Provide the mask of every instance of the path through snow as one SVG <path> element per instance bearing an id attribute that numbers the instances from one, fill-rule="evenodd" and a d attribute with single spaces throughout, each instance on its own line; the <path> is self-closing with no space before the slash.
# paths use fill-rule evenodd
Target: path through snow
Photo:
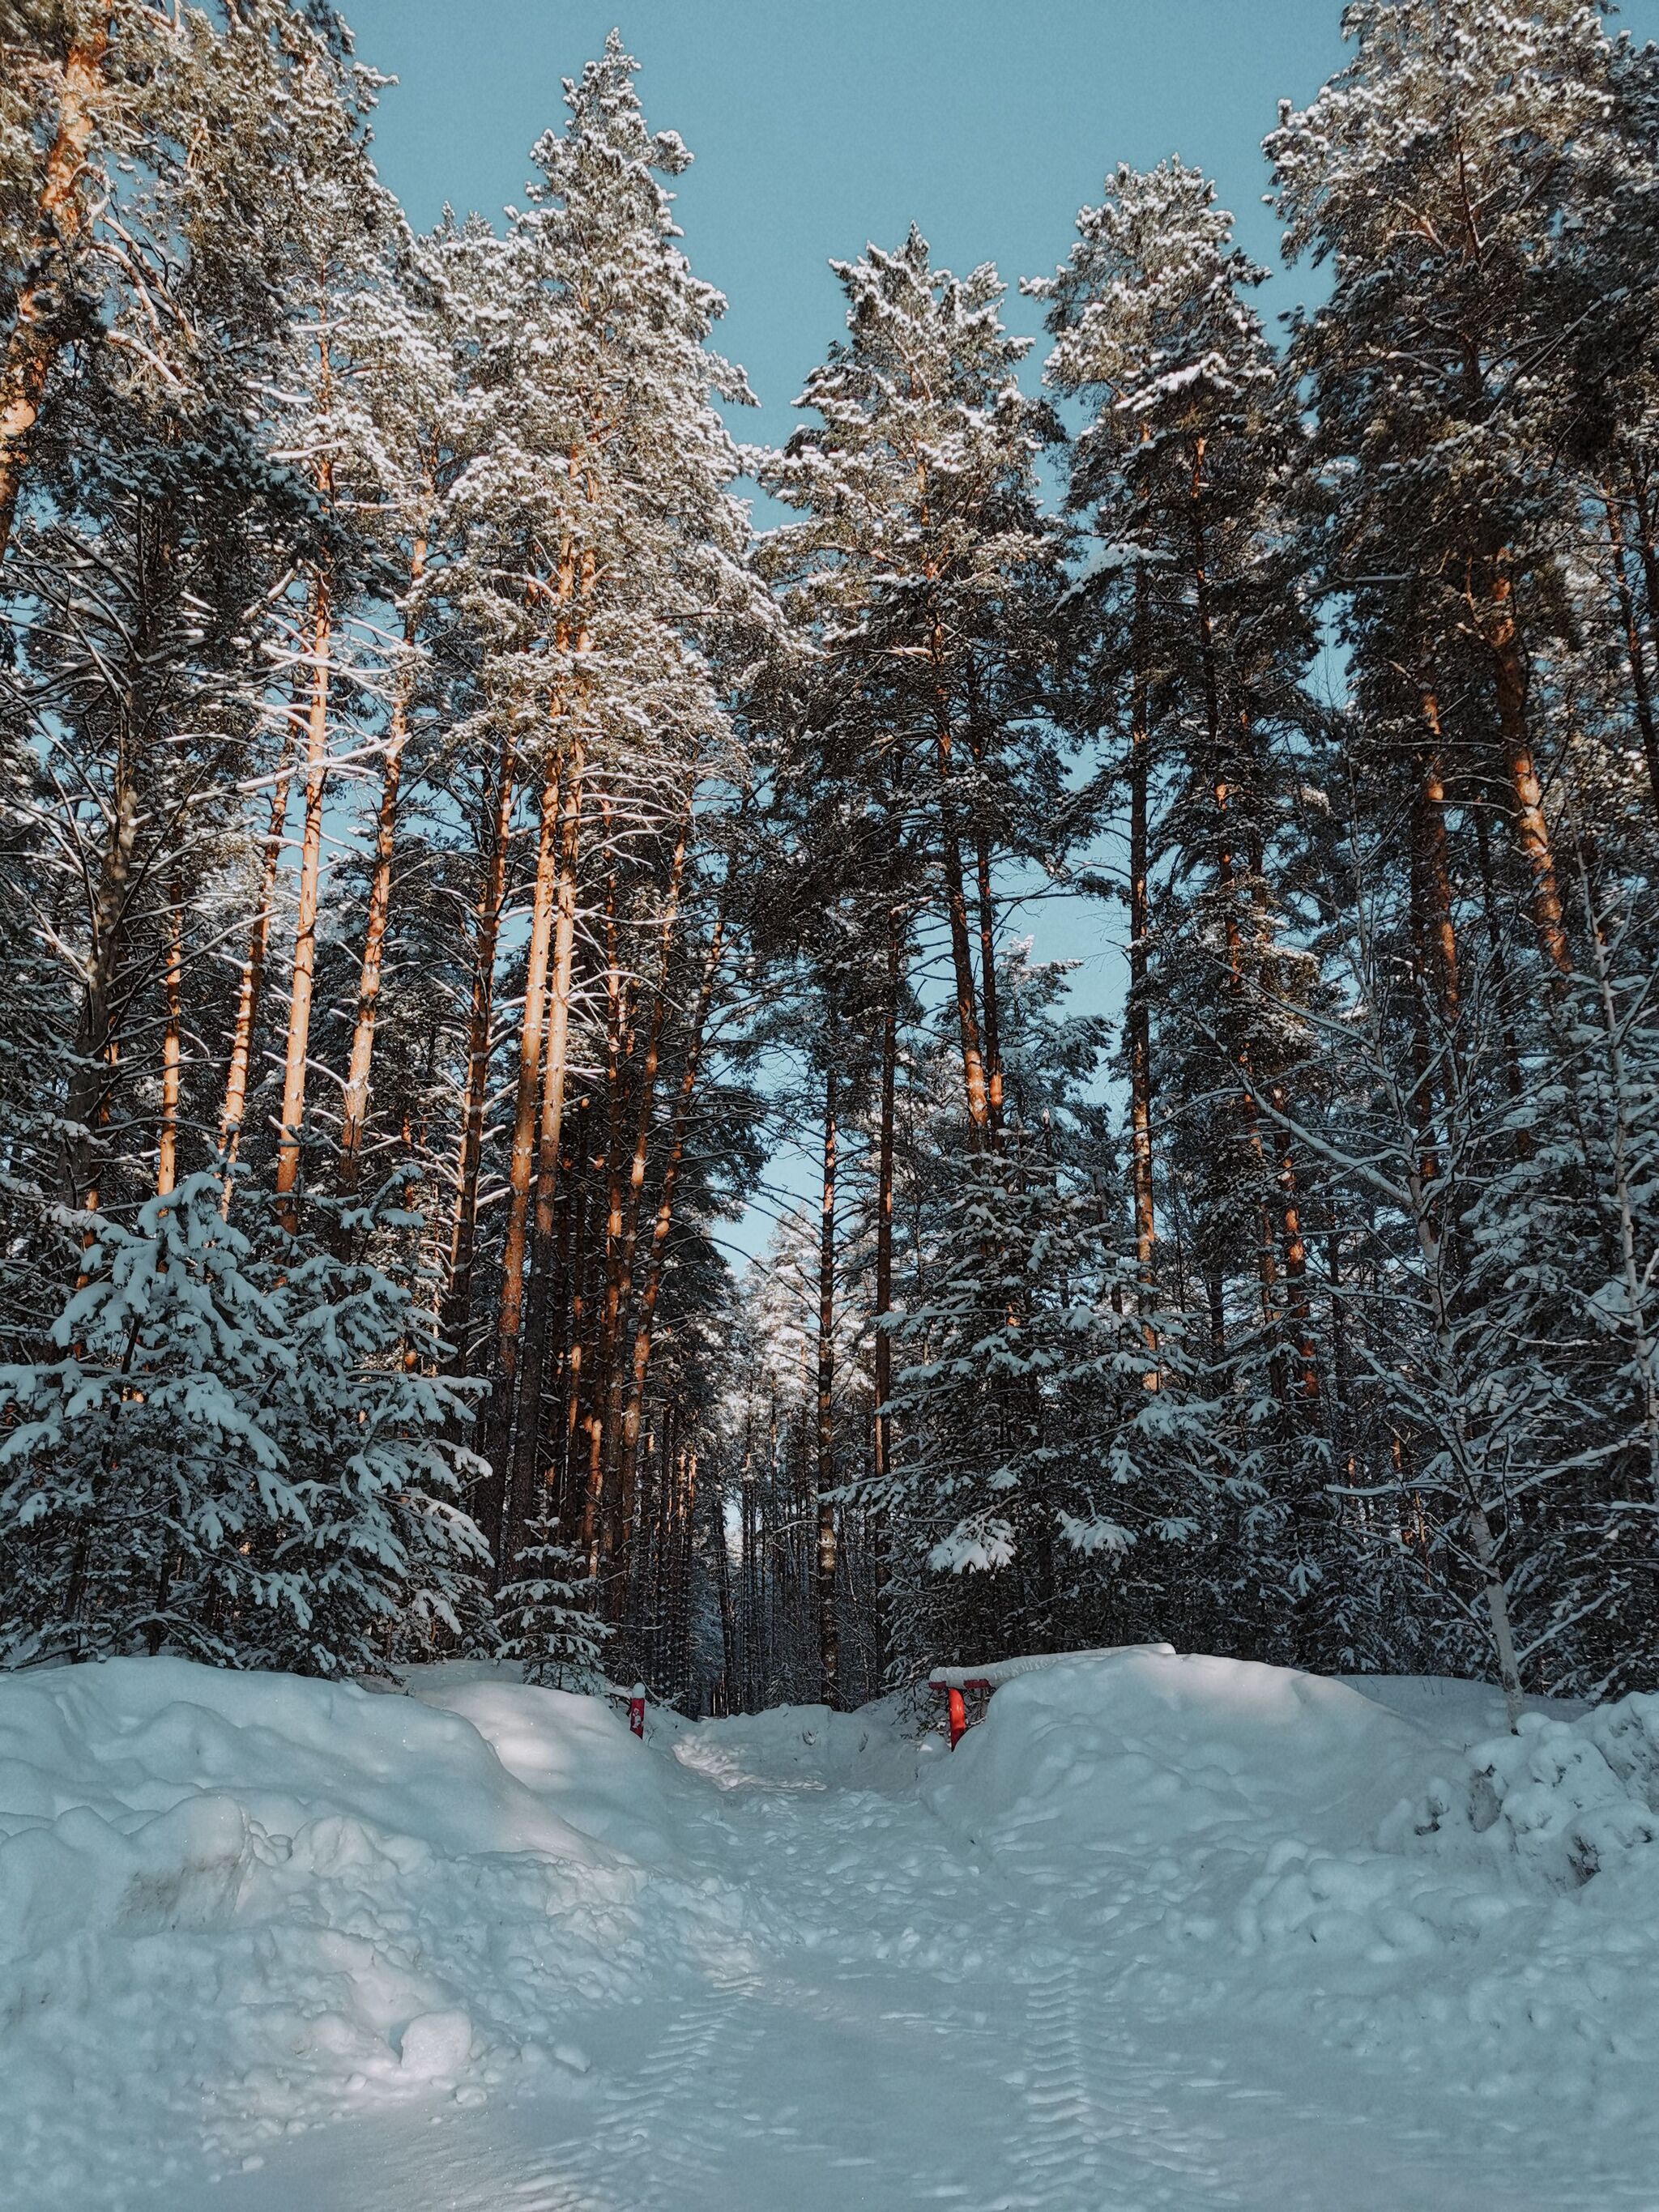
<path id="1" fill-rule="evenodd" d="M 642 1757 L 658 1762 L 652 1832 L 690 1890 L 743 1898 L 742 1914 L 715 1918 L 630 2002 L 603 1999 L 565 2015 L 561 2059 L 530 2078 L 501 2070 L 481 2106 L 437 2096 L 271 2145 L 260 2167 L 171 2199 L 171 2212 L 884 2212 L 938 2205 L 959 2212 L 1444 2212 L 1498 2203 L 1514 2212 L 1656 2205 L 1653 2121 L 1613 2059 L 1576 2091 L 1567 2120 L 1510 2065 L 1501 2017 L 1490 2023 L 1491 2057 L 1474 2066 L 1436 2058 L 1470 2039 L 1457 1996 L 1482 1965 L 1478 1931 L 1462 1964 L 1425 1951 L 1419 1987 L 1400 1889 L 1370 1881 L 1367 1942 L 1334 1942 L 1335 1977 L 1306 1978 L 1319 1937 L 1301 1923 L 1293 1959 L 1247 1943 L 1204 1907 L 1249 1893 L 1259 1921 L 1285 1920 L 1309 1847 L 1293 1841 L 1262 1888 L 1264 1834 L 1240 1829 L 1235 1801 L 1256 1806 L 1249 1726 L 1199 1730 L 1176 1780 L 1150 1768 L 1139 1783 L 1166 1838 L 1087 1823 L 1090 1744 L 1064 1711 L 1054 1739 L 1070 1758 L 1000 1826 L 998 1765 L 1028 1771 L 1055 1709 L 1007 1692 L 1000 1747 L 970 1736 L 954 1771 L 905 1746 L 882 1719 L 803 1711 L 694 1728 L 664 1723 Z M 1413 1721 L 1314 1706 L 1312 1756 L 1328 1760 L 1333 1727 L 1358 1727 L 1360 1775 L 1336 1794 L 1394 1786 L 1389 1766 L 1428 1741 Z M 445 1691 L 534 1787 L 538 1752 L 506 1692 Z M 1512 1939 L 1540 1959 L 1552 1901 Z M 1652 2048 L 1626 2054 L 1639 2083 Z M 1193 1816 L 1194 1770 L 1210 1795 Z"/>

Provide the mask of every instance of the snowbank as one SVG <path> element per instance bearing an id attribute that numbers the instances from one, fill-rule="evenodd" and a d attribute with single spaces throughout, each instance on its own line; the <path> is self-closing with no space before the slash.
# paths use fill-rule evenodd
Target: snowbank
<path id="1" fill-rule="evenodd" d="M 922 1785 L 939 1817 L 1012 1875 L 1071 1885 L 1079 1924 L 1113 1925 L 1115 1947 L 1131 1948 L 1121 1985 L 1126 2002 L 1177 2011 L 1204 1990 L 1268 2027 L 1300 2022 L 1357 2051 L 1382 2051 L 1484 2095 L 1510 2093 L 1583 2108 L 1613 2124 L 1650 2107 L 1659 2057 L 1659 1697 L 1638 1697 L 1575 1717 L 1528 1712 L 1521 1733 L 1468 1745 L 1468 1698 L 1401 1696 L 1402 1712 L 1343 1683 L 1244 1662 L 1131 1650 L 1018 1678 L 996 1693 L 986 1720 Z M 1443 1702 L 1444 1732 L 1428 1723 Z"/>
<path id="2" fill-rule="evenodd" d="M 664 1879 L 639 1863 L 659 1841 L 653 1761 L 600 1702 L 434 1669 L 416 1698 L 156 1658 L 0 1678 L 0 2123 L 13 2203 L 82 2208 L 119 2199 L 131 2183 L 251 2155 L 247 2146 L 372 2104 L 442 2094 L 470 2104 L 527 2073 L 556 2074 L 562 2021 L 574 2006 L 629 1998 L 712 1929 L 727 1941 L 739 1914 L 734 1894 Z"/>

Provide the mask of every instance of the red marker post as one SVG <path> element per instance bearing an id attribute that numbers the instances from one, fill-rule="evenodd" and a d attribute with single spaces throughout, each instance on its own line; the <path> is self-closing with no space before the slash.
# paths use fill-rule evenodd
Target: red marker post
<path id="1" fill-rule="evenodd" d="M 629 1717 L 630 1729 L 635 1735 L 642 1740 L 645 1729 L 645 1710 L 647 1692 L 643 1683 L 635 1683 L 629 1700 Z"/>

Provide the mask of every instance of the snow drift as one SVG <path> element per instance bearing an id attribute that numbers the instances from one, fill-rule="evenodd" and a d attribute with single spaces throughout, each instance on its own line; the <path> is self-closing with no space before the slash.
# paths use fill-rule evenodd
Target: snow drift
<path id="1" fill-rule="evenodd" d="M 1126 2002 L 1176 2010 L 1203 1989 L 1262 2023 L 1316 2021 L 1322 2033 L 1359 2051 L 1381 2051 L 1486 2096 L 1512 2090 L 1617 2123 L 1648 2108 L 1659 2069 L 1659 1696 L 1636 1696 L 1572 1719 L 1528 1711 L 1519 1733 L 1461 1742 L 1457 1722 L 1492 1705 L 1480 1685 L 1439 1705 L 1437 1728 L 1350 1685 L 1249 1662 L 1128 1650 L 1019 1678 L 995 1695 L 986 1720 L 923 1784 L 939 1815 L 1007 1869 L 1069 1884 L 1080 1911 L 1128 1949 L 1121 1985 Z"/>
<path id="2" fill-rule="evenodd" d="M 475 1678 L 487 1669 L 431 1670 L 419 1698 L 282 1676 L 228 1673 L 163 1657 L 0 1678 L 0 2131 L 18 2204 L 86 2206 L 186 2164 L 240 2162 L 268 2140 L 346 2111 L 440 2090 L 480 2102 L 508 2072 L 555 2064 L 562 2019 L 574 2004 L 629 1998 L 702 1928 L 732 1924 L 736 1899 L 686 1887 L 641 1863 L 662 1845 L 652 1818 L 656 1768 L 601 1702 Z"/>

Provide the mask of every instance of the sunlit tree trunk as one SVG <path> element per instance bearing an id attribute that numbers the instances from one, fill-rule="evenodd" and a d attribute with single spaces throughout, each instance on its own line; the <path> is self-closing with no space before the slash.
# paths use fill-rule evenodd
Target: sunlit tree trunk
<path id="1" fill-rule="evenodd" d="M 75 289 L 74 254 L 85 235 L 86 213 L 82 170 L 95 127 L 95 104 L 104 87 L 104 66 L 108 44 L 107 20 L 95 14 L 89 31 L 71 43 L 64 61 L 58 128 L 46 158 L 34 249 L 17 301 L 0 371 L 0 559 L 9 545 L 28 459 L 28 447 L 52 369 L 65 342 L 66 330 L 59 320 L 60 296 Z"/>
<path id="2" fill-rule="evenodd" d="M 1131 1096 L 1131 1179 L 1143 1335 L 1148 1352 L 1157 1358 L 1158 1334 L 1150 1316 L 1156 1233 L 1154 1212 L 1150 1016 L 1150 687 L 1146 665 L 1146 584 L 1139 567 L 1135 580 L 1133 695 L 1131 707 L 1129 902 L 1129 994 L 1126 1010 Z"/>
<path id="3" fill-rule="evenodd" d="M 398 793 L 407 735 L 411 679 L 406 669 L 399 677 L 387 733 L 352 1042 L 343 1103 L 339 1176 L 342 1191 L 354 1193 L 359 1182 L 362 1140 L 369 1103 L 372 1058 L 380 997 L 385 938 L 389 916 Z M 425 538 L 417 537 L 411 554 L 408 586 L 411 593 L 418 587 L 426 565 Z M 405 616 L 403 642 L 406 657 L 414 645 L 415 616 L 412 608 Z"/>
<path id="4" fill-rule="evenodd" d="M 313 996 L 328 733 L 331 637 L 331 592 L 327 580 L 319 573 L 313 581 L 308 613 L 311 663 L 311 697 L 307 725 L 305 803 L 276 1181 L 283 1219 L 291 1235 L 298 1230 L 298 1206 L 295 1194 L 301 1175 L 310 1024 Z"/>
<path id="5" fill-rule="evenodd" d="M 839 1656 L 836 1607 L 836 1527 L 833 1492 L 836 1486 L 834 1406 L 835 1347 L 836 1191 L 837 1161 L 836 1089 L 833 1054 L 829 1057 L 825 1076 L 817 1340 L 815 1492 L 817 1529 L 817 1605 L 819 1651 L 819 1699 L 833 1708 L 839 1701 Z"/>
<path id="6" fill-rule="evenodd" d="M 165 1017 L 162 1045 L 161 1106 L 158 1135 L 156 1194 L 166 1195 L 176 1188 L 182 1063 L 183 887 L 174 881 L 167 915 L 167 946 L 164 970 Z"/>
<path id="7" fill-rule="evenodd" d="M 262 856 L 258 902 L 240 975 L 237 1008 L 219 1124 L 219 1148 L 228 1170 L 234 1166 L 240 1146 L 252 1073 L 252 1048 L 258 1022 L 294 761 L 294 726 L 287 720 L 271 793 L 266 838 Z M 227 1172 L 225 1205 L 228 1208 L 233 1184 Z"/>
<path id="8" fill-rule="evenodd" d="M 512 817 L 516 798 L 514 744 L 510 724 L 503 724 L 495 780 L 492 812 L 486 836 L 483 879 L 476 915 L 466 1078 L 460 1118 L 455 1204 L 445 1305 L 445 1334 L 466 1359 L 477 1239 L 478 1189 L 494 1026 L 494 978 L 510 848 Z"/>
<path id="9" fill-rule="evenodd" d="M 1512 580 L 1502 555 L 1488 566 L 1486 609 L 1481 631 L 1492 657 L 1496 700 L 1505 767 L 1514 799 L 1514 835 L 1531 878 L 1533 910 L 1540 946 L 1556 977 L 1565 978 L 1571 972 L 1571 963 L 1552 840 L 1530 740 L 1528 712 L 1528 672 L 1514 608 Z"/>

